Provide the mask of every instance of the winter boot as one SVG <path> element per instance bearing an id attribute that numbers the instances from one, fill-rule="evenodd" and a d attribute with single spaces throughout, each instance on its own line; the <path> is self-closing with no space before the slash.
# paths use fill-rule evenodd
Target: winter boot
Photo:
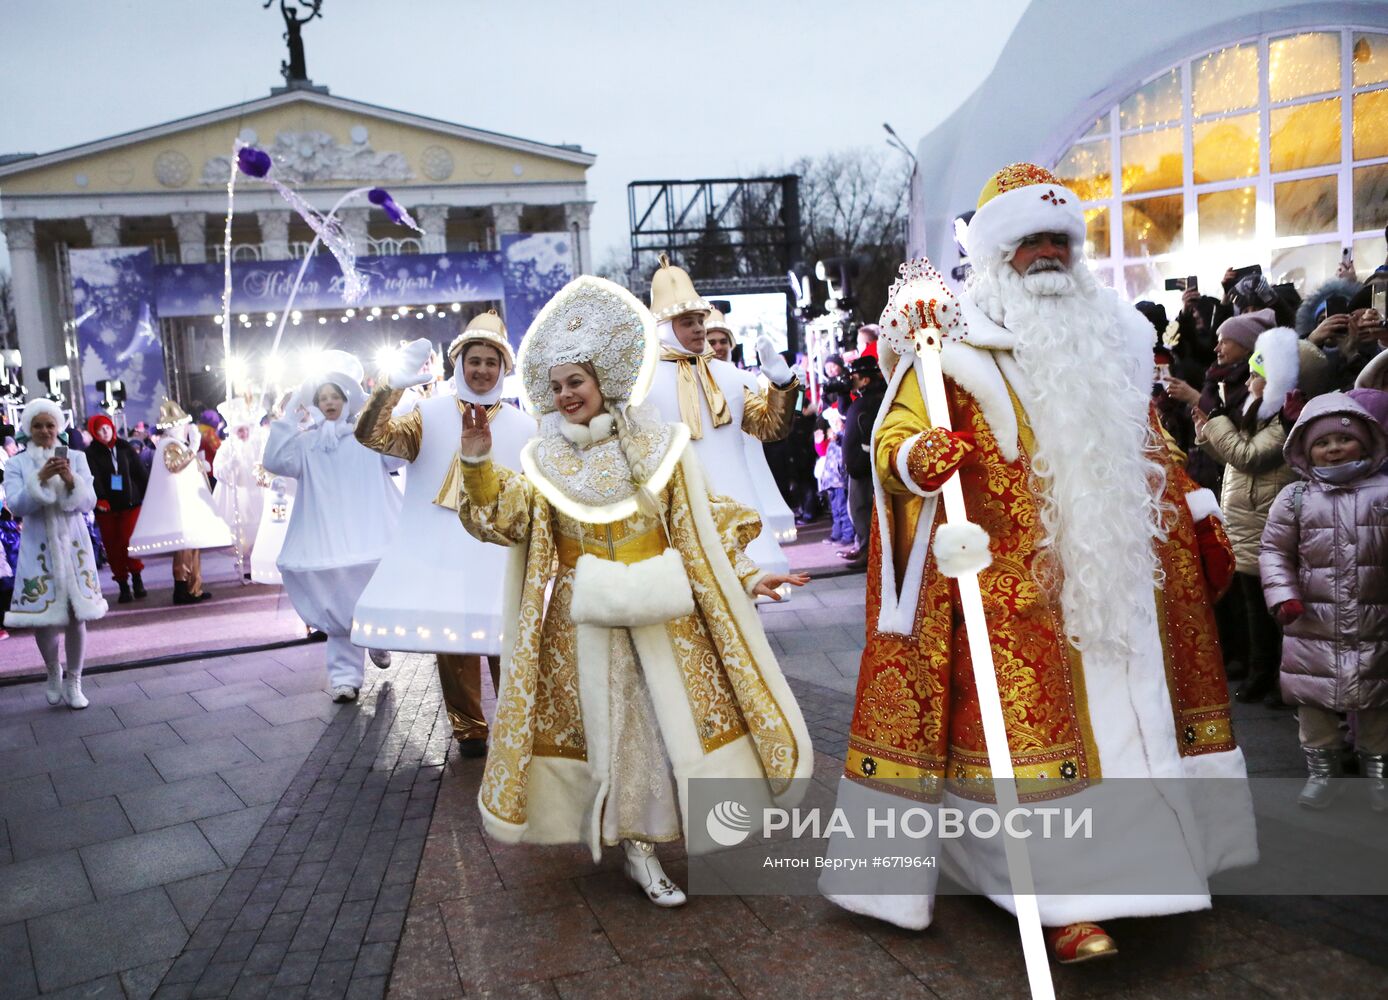
<path id="1" fill-rule="evenodd" d="M 63 701 L 63 672 L 60 664 L 56 664 L 47 668 L 47 680 L 45 692 L 47 701 L 50 706 L 55 706 Z"/>
<path id="2" fill-rule="evenodd" d="M 1298 804 L 1306 808 L 1323 809 L 1330 805 L 1342 790 L 1343 769 L 1338 748 L 1303 748 L 1308 770 L 1308 779 L 1298 797 Z"/>
<path id="3" fill-rule="evenodd" d="M 142 580 L 141 572 L 136 571 L 131 574 L 133 593 L 134 599 L 142 599 L 147 596 L 147 592 Z"/>
<path id="4" fill-rule="evenodd" d="M 64 699 L 69 707 L 74 710 L 79 710 L 87 708 L 90 703 L 82 691 L 82 677 L 81 666 L 74 671 L 69 667 L 63 683 L 63 689 Z"/>
<path id="5" fill-rule="evenodd" d="M 116 581 L 119 588 L 119 596 L 116 603 L 123 604 L 132 603 L 134 599 L 128 582 L 126 578 L 121 578 Z"/>
<path id="6" fill-rule="evenodd" d="M 676 907 L 686 903 L 686 895 L 665 873 L 655 853 L 654 844 L 647 842 L 627 839 L 622 841 L 626 857 L 625 872 L 644 892 L 650 901 L 660 907 Z"/>
<path id="7" fill-rule="evenodd" d="M 1388 783 L 1385 779 L 1385 763 L 1388 763 L 1388 754 L 1374 754 L 1359 752 L 1362 775 L 1369 780 L 1369 803 L 1372 810 L 1380 813 L 1388 811 Z"/>

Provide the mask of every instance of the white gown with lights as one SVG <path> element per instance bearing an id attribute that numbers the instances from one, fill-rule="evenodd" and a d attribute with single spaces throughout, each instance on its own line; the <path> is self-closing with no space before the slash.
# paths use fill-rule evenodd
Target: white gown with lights
<path id="1" fill-rule="evenodd" d="M 129 543 L 129 554 L 140 557 L 186 550 L 226 547 L 233 543 L 231 529 L 218 514 L 198 452 L 200 433 L 196 425 L 188 423 L 167 430 L 158 443 L 140 513 Z"/>

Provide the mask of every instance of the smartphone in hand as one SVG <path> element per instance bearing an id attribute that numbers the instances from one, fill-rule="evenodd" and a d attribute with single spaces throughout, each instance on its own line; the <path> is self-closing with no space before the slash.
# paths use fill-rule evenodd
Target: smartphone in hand
<path id="1" fill-rule="evenodd" d="M 59 444 L 55 447 L 53 457 L 66 460 L 68 457 L 69 450 L 68 446 Z"/>

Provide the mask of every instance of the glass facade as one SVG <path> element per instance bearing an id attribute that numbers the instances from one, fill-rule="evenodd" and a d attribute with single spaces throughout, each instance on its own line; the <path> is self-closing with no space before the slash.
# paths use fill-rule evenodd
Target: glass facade
<path id="1" fill-rule="evenodd" d="M 1383 262 L 1388 221 L 1388 34 L 1350 28 L 1330 28 L 1261 36 L 1200 54 L 1152 77 L 1097 118 L 1089 118 L 1053 166 L 1058 175 L 1084 199 L 1089 230 L 1087 249 L 1098 277 L 1134 298 L 1171 299 L 1163 289 L 1165 277 L 1197 275 L 1203 288 L 1216 290 L 1226 268 L 1259 263 L 1273 282 L 1293 282 L 1303 294 L 1334 275 L 1343 248 L 1351 248 L 1361 277 Z"/>

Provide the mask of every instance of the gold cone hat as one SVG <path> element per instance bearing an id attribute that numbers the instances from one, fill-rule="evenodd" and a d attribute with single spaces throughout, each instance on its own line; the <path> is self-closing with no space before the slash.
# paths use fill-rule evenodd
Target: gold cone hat
<path id="1" fill-rule="evenodd" d="M 667 255 L 662 253 L 659 258 L 660 266 L 651 279 L 651 311 L 658 322 L 669 321 L 684 313 L 695 312 L 709 313 L 712 307 L 697 291 L 688 273 L 683 269 L 671 264 Z"/>
<path id="2" fill-rule="evenodd" d="M 464 348 L 468 343 L 477 342 L 485 343 L 496 348 L 502 354 L 506 374 L 512 372 L 515 367 L 515 355 L 509 342 L 505 324 L 495 309 L 490 309 L 472 318 L 463 331 L 450 343 L 447 353 L 449 360 L 456 363 Z"/>
<path id="3" fill-rule="evenodd" d="M 189 422 L 191 418 L 177 403 L 170 399 L 166 398 L 161 403 L 160 410 L 156 425 L 160 429 L 165 429 Z"/>

